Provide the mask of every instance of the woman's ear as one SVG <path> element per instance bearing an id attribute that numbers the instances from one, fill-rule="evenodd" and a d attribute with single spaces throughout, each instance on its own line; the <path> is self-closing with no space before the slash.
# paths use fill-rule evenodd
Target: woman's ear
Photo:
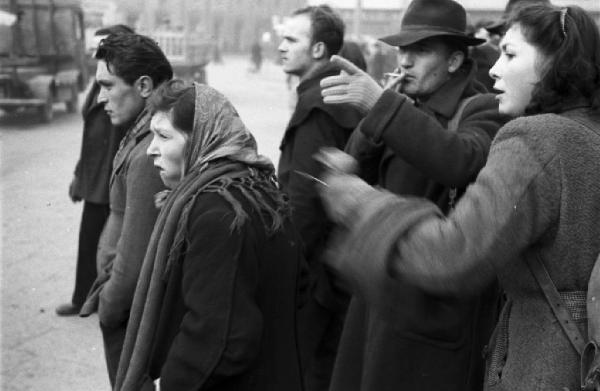
<path id="1" fill-rule="evenodd" d="M 149 98 L 153 91 L 155 86 L 151 77 L 146 75 L 142 76 L 136 80 L 136 87 L 138 90 L 141 97 L 145 99 Z"/>

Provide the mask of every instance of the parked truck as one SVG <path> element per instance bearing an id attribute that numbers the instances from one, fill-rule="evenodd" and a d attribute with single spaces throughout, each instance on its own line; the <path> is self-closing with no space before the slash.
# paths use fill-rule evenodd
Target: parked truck
<path id="1" fill-rule="evenodd" d="M 172 31 L 161 29 L 149 34 L 159 45 L 165 54 L 172 66 L 174 72 L 174 76 L 189 81 L 195 81 L 201 83 L 207 83 L 206 70 L 206 66 L 210 60 L 210 55 L 212 52 L 212 43 L 198 33 L 186 33 L 182 31 Z"/>
<path id="2" fill-rule="evenodd" d="M 13 23 L 0 24 L 0 109 L 10 113 L 17 110 L 31 109 L 37 112 L 41 120 L 47 122 L 52 120 L 54 103 L 64 102 L 68 112 L 77 111 L 79 92 L 85 87 L 87 76 L 83 12 L 79 1 L 73 0 L 0 0 L 0 10 L 15 16 Z"/>

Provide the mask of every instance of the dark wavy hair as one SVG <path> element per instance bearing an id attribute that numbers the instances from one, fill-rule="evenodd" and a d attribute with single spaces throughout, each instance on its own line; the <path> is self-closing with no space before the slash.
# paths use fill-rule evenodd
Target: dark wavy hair
<path id="1" fill-rule="evenodd" d="M 586 104 L 595 110 L 600 109 L 600 34 L 593 18 L 578 6 L 560 8 L 544 3 L 537 3 L 516 8 L 509 16 L 507 27 L 518 25 L 527 41 L 542 53 L 547 59 L 541 66 L 540 80 L 533 89 L 531 101 L 525 111 L 528 114 L 552 112 L 558 113 L 576 104 Z"/>
<path id="2" fill-rule="evenodd" d="M 291 16 L 304 15 L 308 15 L 311 23 L 311 33 L 312 43 L 323 42 L 327 50 L 327 56 L 329 57 L 339 52 L 343 45 L 344 41 L 345 25 L 340 16 L 327 5 L 321 5 L 317 6 L 310 6 L 299 9 L 293 12 Z"/>
<path id="3" fill-rule="evenodd" d="M 192 132 L 194 124 L 195 100 L 195 89 L 193 85 L 188 84 L 181 80 L 177 79 L 173 79 L 159 86 L 153 93 L 148 101 L 148 106 L 151 113 L 162 112 L 169 113 L 172 124 L 183 133 L 188 134 Z"/>
<path id="4" fill-rule="evenodd" d="M 149 76 L 152 80 L 155 87 L 159 85 L 163 82 L 172 78 L 173 72 L 169 62 L 157 43 L 147 36 L 136 34 L 111 34 L 100 42 L 95 58 L 106 62 L 108 70 L 115 75 L 123 79 L 127 84 L 132 85 L 140 76 Z"/>
<path id="5" fill-rule="evenodd" d="M 107 35 L 114 34 L 132 34 L 136 32 L 130 27 L 126 25 L 122 24 L 116 24 L 107 27 L 101 28 L 96 31 L 94 35 L 97 36 Z"/>

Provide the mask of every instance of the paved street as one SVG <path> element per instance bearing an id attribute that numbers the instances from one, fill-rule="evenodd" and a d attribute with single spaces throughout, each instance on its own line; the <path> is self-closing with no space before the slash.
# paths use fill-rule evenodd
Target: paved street
<path id="1" fill-rule="evenodd" d="M 0 261 L 1 315 L 1 390 L 10 391 L 43 390 L 109 390 L 97 316 L 61 318 L 54 314 L 55 306 L 70 299 L 74 283 L 76 247 L 81 205 L 71 203 L 67 195 L 67 190 L 80 148 L 82 120 L 79 115 L 68 114 L 57 104 L 54 121 L 49 125 L 37 124 L 31 113 L 0 118 L 0 218 L 2 226 Z M 288 92 L 285 86 L 285 77 L 280 68 L 267 60 L 259 74 L 248 73 L 248 57 L 225 57 L 223 65 L 209 65 L 207 71 L 209 83 L 231 99 L 247 126 L 257 137 L 260 152 L 277 161 L 278 144 L 290 113 Z"/>

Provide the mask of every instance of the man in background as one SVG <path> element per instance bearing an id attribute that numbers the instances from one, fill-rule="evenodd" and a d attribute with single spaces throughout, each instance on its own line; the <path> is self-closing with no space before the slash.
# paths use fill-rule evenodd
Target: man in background
<path id="1" fill-rule="evenodd" d="M 78 314 L 97 275 L 96 256 L 99 238 L 109 213 L 109 181 L 112 170 L 112 162 L 117 149 L 126 129 L 112 125 L 108 116 L 104 110 L 104 105 L 98 101 L 99 86 L 94 79 L 87 94 L 82 108 L 83 124 L 82 144 L 79 160 L 76 166 L 73 178 L 69 187 L 69 196 L 73 202 L 83 201 L 83 209 L 80 226 L 76 267 L 75 288 L 70 302 L 57 306 L 56 311 L 57 316 L 72 316 Z M 95 31 L 95 39 L 97 43 L 111 34 L 122 34 L 133 33 L 132 29 L 124 25 L 115 25 Z"/>
<path id="2" fill-rule="evenodd" d="M 322 262 L 324 247 L 332 226 L 326 216 L 315 186 L 315 182 L 308 178 L 319 176 L 321 168 L 312 156 L 323 147 L 344 147 L 349 136 L 360 119 L 359 112 L 348 105 L 333 106 L 324 104 L 320 95 L 319 83 L 325 77 L 338 74 L 340 70 L 328 62 L 330 57 L 340 51 L 344 42 L 344 24 L 340 17 L 327 6 L 312 6 L 296 10 L 284 24 L 283 39 L 279 47 L 284 72 L 299 77 L 297 92 L 297 103 L 282 140 L 278 174 L 283 189 L 289 196 L 292 209 L 292 219 L 300 234 L 304 247 L 304 254 L 309 266 L 309 286 L 308 299 L 299 311 L 299 342 L 302 366 L 307 390 L 327 390 L 335 357 L 348 297 L 335 288 L 328 272 Z"/>

